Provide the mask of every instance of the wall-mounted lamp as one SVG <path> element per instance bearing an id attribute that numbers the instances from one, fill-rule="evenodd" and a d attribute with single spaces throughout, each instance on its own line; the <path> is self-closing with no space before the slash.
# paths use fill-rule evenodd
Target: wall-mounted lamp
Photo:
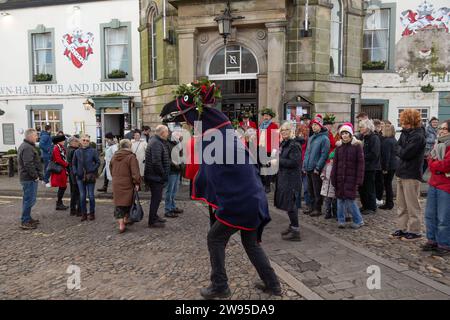
<path id="1" fill-rule="evenodd" d="M 218 25 L 219 33 L 224 39 L 224 44 L 228 43 L 227 42 L 227 38 L 231 35 L 232 23 L 235 20 L 243 19 L 246 17 L 240 16 L 232 16 L 232 11 L 230 5 L 230 1 L 227 1 L 227 6 L 221 15 L 215 18 L 214 21 L 216 21 Z"/>
<path id="2" fill-rule="evenodd" d="M 83 104 L 85 110 L 88 111 L 94 108 L 94 103 L 92 99 L 87 99 Z"/>

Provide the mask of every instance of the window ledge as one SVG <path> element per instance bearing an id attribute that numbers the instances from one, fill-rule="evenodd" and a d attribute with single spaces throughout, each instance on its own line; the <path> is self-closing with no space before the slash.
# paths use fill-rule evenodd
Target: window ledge
<path id="1" fill-rule="evenodd" d="M 48 84 L 57 84 L 57 81 L 53 80 L 51 81 L 29 81 L 29 84 L 32 85 Z"/>
<path id="2" fill-rule="evenodd" d="M 103 82 L 129 82 L 134 81 L 133 78 L 134 77 L 129 77 L 125 78 L 117 78 L 115 79 L 103 78 L 99 81 Z"/>

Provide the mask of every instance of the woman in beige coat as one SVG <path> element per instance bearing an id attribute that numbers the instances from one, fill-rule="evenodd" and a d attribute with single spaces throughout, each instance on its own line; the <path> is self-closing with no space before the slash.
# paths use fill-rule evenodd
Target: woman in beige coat
<path id="1" fill-rule="evenodd" d="M 125 232 L 131 207 L 133 203 L 134 193 L 139 190 L 140 182 L 140 174 L 138 161 L 135 154 L 131 151 L 131 140 L 125 139 L 120 141 L 119 150 L 114 155 L 110 164 L 110 169 L 112 177 L 113 198 L 115 206 L 115 217 L 118 221 L 119 225 L 119 232 L 121 233 Z"/>

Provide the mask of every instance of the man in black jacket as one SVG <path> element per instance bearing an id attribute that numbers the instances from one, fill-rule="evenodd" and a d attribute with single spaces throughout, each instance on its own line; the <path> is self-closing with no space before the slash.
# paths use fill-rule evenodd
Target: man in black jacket
<path id="1" fill-rule="evenodd" d="M 38 154 L 35 144 L 38 138 L 37 131 L 34 129 L 27 129 L 25 132 L 25 138 L 18 150 L 18 169 L 21 183 L 23 190 L 23 203 L 21 223 L 21 228 L 25 230 L 35 229 L 39 223 L 39 220 L 32 219 L 31 214 L 31 208 L 35 205 L 36 201 L 38 185 L 38 181 L 43 179 L 42 167 L 40 157 Z"/>
<path id="2" fill-rule="evenodd" d="M 160 228 L 165 226 L 164 224 L 165 220 L 160 218 L 157 213 L 162 197 L 164 185 L 167 183 L 170 170 L 170 164 L 169 149 L 167 143 L 169 132 L 167 127 L 163 125 L 159 125 L 156 129 L 156 135 L 151 138 L 146 150 L 145 162 L 144 179 L 147 185 L 149 185 L 151 192 L 151 198 L 149 216 L 149 222 L 148 224 L 150 228 Z"/>
<path id="3" fill-rule="evenodd" d="M 403 130 L 398 142 L 397 156 L 401 159 L 395 175 L 399 178 L 397 182 L 398 228 L 390 237 L 399 238 L 406 241 L 415 241 L 421 239 L 421 216 L 422 212 L 419 201 L 420 195 L 420 186 L 422 178 L 423 160 L 426 142 L 425 131 L 422 125 L 420 112 L 414 109 L 405 109 L 400 116 L 400 120 Z"/>

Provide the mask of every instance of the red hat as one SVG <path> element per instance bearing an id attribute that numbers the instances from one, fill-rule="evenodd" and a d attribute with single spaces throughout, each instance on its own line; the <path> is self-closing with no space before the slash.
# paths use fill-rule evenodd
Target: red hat
<path id="1" fill-rule="evenodd" d="M 315 123 L 316 124 L 320 126 L 322 129 L 323 127 L 323 119 L 321 114 L 317 114 L 313 120 L 311 121 L 311 125 Z"/>

